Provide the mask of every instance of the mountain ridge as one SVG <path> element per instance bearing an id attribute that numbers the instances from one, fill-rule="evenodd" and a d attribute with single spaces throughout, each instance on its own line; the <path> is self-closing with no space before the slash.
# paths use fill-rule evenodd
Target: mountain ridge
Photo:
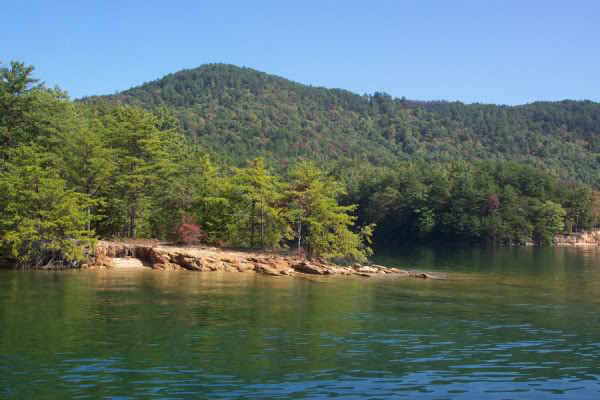
<path id="1" fill-rule="evenodd" d="M 188 68 L 184 68 L 175 72 L 168 73 L 162 77 L 141 83 L 112 94 L 85 95 L 74 100 L 77 101 L 88 101 L 91 99 L 117 96 L 126 94 L 131 91 L 138 88 L 165 80 L 165 79 L 215 66 L 225 67 L 237 70 L 244 70 L 278 79 L 291 84 L 303 86 L 310 88 L 344 92 L 353 95 L 361 97 L 373 95 L 376 93 L 389 94 L 384 91 L 376 91 L 371 94 L 367 93 L 361 94 L 357 92 L 339 87 L 330 87 L 305 83 L 273 73 L 265 72 L 252 67 L 242 66 L 229 63 L 216 62 L 202 64 L 196 67 Z M 535 100 L 530 102 L 517 104 L 511 104 L 487 102 L 466 102 L 459 100 L 433 99 L 428 100 L 422 99 L 415 99 L 407 100 L 416 103 L 458 103 L 466 106 L 475 105 L 491 106 L 515 108 L 539 104 L 553 103 L 586 102 L 600 104 L 599 102 L 589 99 L 575 99 L 566 98 L 557 100 Z M 406 96 L 399 96 L 389 95 L 394 99 L 399 99 L 406 98 Z"/>
<path id="2" fill-rule="evenodd" d="M 246 67 L 224 64 L 206 64 L 196 68 L 182 70 L 112 95 L 86 97 L 79 101 L 90 103 L 104 102 L 133 105 L 145 108 L 167 107 L 177 116 L 183 130 L 190 139 L 231 162 L 239 164 L 250 158 L 261 156 L 284 166 L 297 157 L 310 158 L 320 163 L 354 162 L 389 166 L 399 161 L 416 159 L 442 161 L 492 159 L 523 162 L 554 171 L 564 179 L 584 182 L 600 187 L 600 104 L 589 100 L 538 101 L 522 105 L 501 105 L 438 100 L 418 101 L 395 97 L 383 92 L 361 95 L 346 90 L 307 85 Z"/>

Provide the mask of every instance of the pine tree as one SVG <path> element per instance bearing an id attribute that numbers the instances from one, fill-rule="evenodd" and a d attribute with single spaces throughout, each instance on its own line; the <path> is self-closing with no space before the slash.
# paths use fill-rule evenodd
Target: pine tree
<path id="1" fill-rule="evenodd" d="M 295 234 L 299 249 L 301 248 L 310 256 L 330 258 L 347 258 L 362 261 L 370 254 L 370 250 L 365 244 L 372 232 L 373 226 L 364 227 L 358 235 L 350 230 L 357 218 L 349 214 L 356 209 L 355 205 L 345 206 L 339 205 L 337 200 L 339 196 L 345 193 L 343 185 L 339 182 L 330 177 L 325 176 L 321 170 L 311 161 L 300 161 L 290 170 L 291 181 L 287 196 L 287 203 L 291 209 L 290 214 L 296 229 Z"/>
<path id="2" fill-rule="evenodd" d="M 149 234 L 150 230 L 148 223 L 149 211 L 152 205 L 153 195 L 159 190 L 164 178 L 172 172 L 172 156 L 169 152 L 170 138 L 156 127 L 157 121 L 153 115 L 138 108 L 121 106 L 111 110 L 103 117 L 108 139 L 108 144 L 115 152 L 115 163 L 111 186 L 105 194 L 108 203 L 105 212 L 109 215 L 105 225 L 112 226 L 109 232 L 120 234 L 132 238 Z"/>
<path id="3" fill-rule="evenodd" d="M 35 267 L 75 265 L 84 258 L 84 252 L 93 245 L 93 233 L 86 229 L 90 217 L 86 211 L 90 203 L 89 196 L 68 189 L 64 180 L 60 177 L 58 169 L 54 166 L 52 157 L 37 145 L 17 147 L 9 152 L 10 161 L 6 162 L 0 176 L 0 244 L 8 254 L 16 259 L 21 265 Z"/>
<path id="4" fill-rule="evenodd" d="M 68 128 L 56 133 L 45 141 L 56 156 L 57 164 L 68 187 L 86 195 L 93 201 L 87 211 L 89 215 L 95 214 L 95 210 L 106 201 L 101 192 L 106 192 L 111 181 L 116 167 L 115 150 L 109 147 L 107 134 L 98 116 L 90 108 L 70 104 L 73 123 Z M 87 229 L 91 232 L 91 219 Z"/>
<path id="5" fill-rule="evenodd" d="M 229 239 L 233 244 L 250 247 L 271 248 L 277 247 L 284 239 L 291 237 L 287 220 L 287 211 L 283 205 L 283 186 L 279 178 L 272 174 L 267 168 L 263 159 L 259 158 L 249 162 L 246 168 L 233 168 L 233 174 L 229 180 L 229 196 L 231 207 L 231 212 L 234 216 L 227 229 Z"/>

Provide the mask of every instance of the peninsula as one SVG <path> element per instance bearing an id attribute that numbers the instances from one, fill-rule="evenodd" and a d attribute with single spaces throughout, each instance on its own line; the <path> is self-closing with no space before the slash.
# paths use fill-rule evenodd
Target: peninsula
<path id="1" fill-rule="evenodd" d="M 225 250 L 206 246 L 176 246 L 158 242 L 133 243 L 106 241 L 100 241 L 96 248 L 96 255 L 86 263 L 82 264 L 82 268 L 96 268 L 100 267 L 117 269 L 120 267 L 131 268 L 131 266 L 146 267 L 164 270 L 185 270 L 203 272 L 213 272 L 217 271 L 247 273 L 256 273 L 273 276 L 316 275 L 336 275 L 370 277 L 375 276 L 392 276 L 399 277 L 432 278 L 431 274 L 394 268 L 371 264 L 355 264 L 351 266 L 341 266 L 329 263 L 324 260 L 308 260 L 293 254 Z"/>

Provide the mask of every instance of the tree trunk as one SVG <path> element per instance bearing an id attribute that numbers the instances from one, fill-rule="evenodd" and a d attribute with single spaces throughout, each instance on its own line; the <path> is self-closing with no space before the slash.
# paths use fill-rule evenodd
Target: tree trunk
<path id="1" fill-rule="evenodd" d="M 302 236 L 301 229 L 301 220 L 298 220 L 298 235 L 297 233 L 298 239 L 298 253 L 302 252 L 301 251 L 301 234 Z"/>
<path id="2" fill-rule="evenodd" d="M 87 212 L 87 229 L 88 233 L 91 233 L 91 211 L 89 206 L 88 205 Z"/>
<path id="3" fill-rule="evenodd" d="M 129 222 L 129 235 L 128 233 L 129 238 L 134 238 L 135 236 L 135 229 L 136 219 L 135 210 L 133 207 L 130 209 L 130 213 L 129 217 L 130 221 Z"/>
<path id="4" fill-rule="evenodd" d="M 255 215 L 256 201 L 252 199 L 251 212 L 251 234 L 250 247 L 254 247 L 255 240 Z"/>
<path id="5" fill-rule="evenodd" d="M 264 249 L 264 227 L 264 203 L 262 197 L 261 200 L 261 212 L 260 217 L 261 237 L 261 249 Z"/>

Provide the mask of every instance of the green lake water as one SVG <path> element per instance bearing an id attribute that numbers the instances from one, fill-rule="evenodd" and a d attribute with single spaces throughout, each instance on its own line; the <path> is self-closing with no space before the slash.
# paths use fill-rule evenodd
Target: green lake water
<path id="1" fill-rule="evenodd" d="M 433 280 L 326 277 L 296 278 L 238 274 L 150 271 L 89 271 L 45 272 L 0 270 L 0 398 L 46 399 L 89 398 L 151 399 L 156 398 L 368 398 L 405 397 L 411 399 L 600 399 L 600 247 L 574 248 L 530 248 L 440 249 L 410 248 L 378 253 L 377 263 L 432 272 L 446 278 Z"/>

